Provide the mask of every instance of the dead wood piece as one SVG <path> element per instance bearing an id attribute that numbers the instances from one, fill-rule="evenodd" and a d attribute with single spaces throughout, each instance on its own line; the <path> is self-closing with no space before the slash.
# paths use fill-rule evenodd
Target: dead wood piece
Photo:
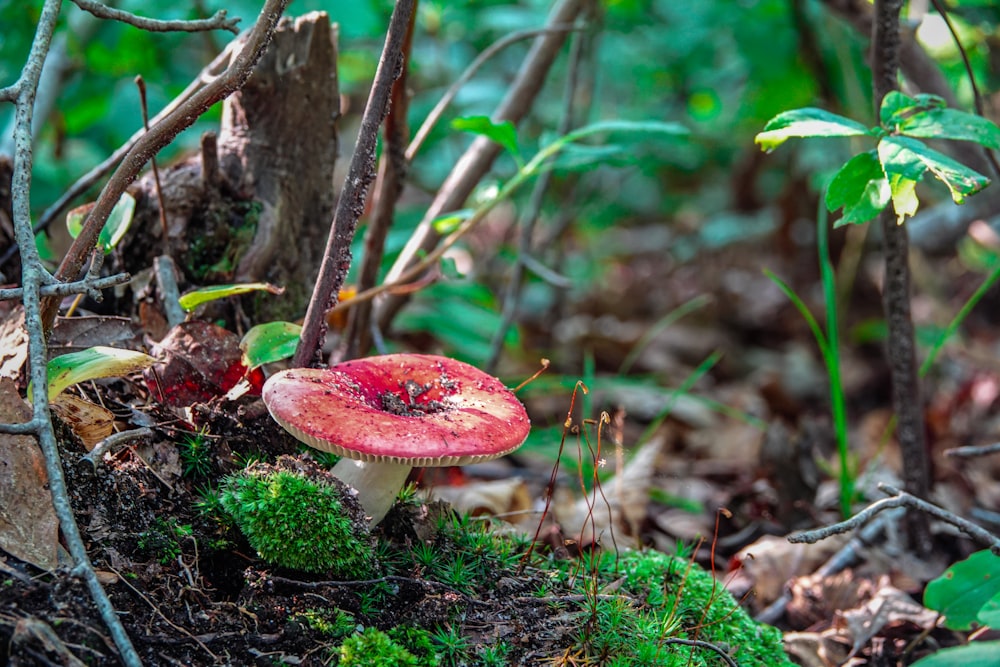
<path id="1" fill-rule="evenodd" d="M 220 166 L 226 179 L 239 191 L 262 203 L 253 241 L 238 262 L 235 275 L 237 281 L 270 281 L 290 288 L 286 298 L 295 302 L 296 309 L 303 309 L 317 271 L 326 227 L 332 217 L 334 203 L 333 180 L 337 146 L 336 121 L 339 115 L 339 94 L 336 70 L 336 33 L 326 13 L 314 12 L 294 20 L 286 18 L 279 23 L 273 41 L 242 90 L 226 100 L 218 146 Z"/>

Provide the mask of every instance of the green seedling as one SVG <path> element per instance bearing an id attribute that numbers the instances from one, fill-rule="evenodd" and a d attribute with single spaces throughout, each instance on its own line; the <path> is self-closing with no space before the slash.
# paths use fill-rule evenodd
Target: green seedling
<path id="1" fill-rule="evenodd" d="M 133 219 L 136 202 L 133 196 L 126 192 L 122 194 L 110 213 L 98 237 L 97 246 L 105 254 L 109 254 L 112 250 L 121 240 L 129 228 Z M 90 212 L 94 208 L 95 203 L 88 204 L 75 208 L 68 212 L 66 218 L 66 224 L 68 231 L 72 238 L 77 238 L 81 232 L 85 221 Z"/>
<path id="2" fill-rule="evenodd" d="M 216 300 L 249 293 L 256 291 L 264 291 L 277 295 L 284 293 L 284 288 L 278 287 L 269 283 L 259 282 L 255 283 L 218 285 L 195 289 L 179 297 L 178 302 L 182 309 L 187 312 L 191 312 L 201 305 Z"/>
<path id="3" fill-rule="evenodd" d="M 324 608 L 310 609 L 293 615 L 290 620 L 300 622 L 330 639 L 337 640 L 342 640 L 356 632 L 357 628 L 357 622 L 352 615 L 338 608 Z"/>
<path id="4" fill-rule="evenodd" d="M 93 379 L 116 377 L 143 370 L 155 363 L 155 359 L 148 355 L 135 351 L 101 346 L 97 346 L 81 351 L 58 356 L 49 361 L 47 366 L 48 386 L 48 397 L 51 401 L 70 386 Z M 27 394 L 31 396 L 30 386 Z"/>
<path id="5" fill-rule="evenodd" d="M 211 443 L 203 430 L 197 433 L 186 435 L 179 445 L 178 449 L 182 465 L 182 474 L 186 477 L 207 477 L 212 468 L 211 462 L 212 450 Z"/>
<path id="6" fill-rule="evenodd" d="M 358 504 L 340 482 L 319 467 L 300 459 L 281 457 L 275 466 L 261 463 L 226 478 L 221 489 L 221 504 L 263 560 L 280 566 L 349 579 L 371 578 L 378 570 L 367 522 Z"/>
<path id="7" fill-rule="evenodd" d="M 293 323 L 280 321 L 275 321 L 254 326 L 246 333 L 240 343 L 240 347 L 243 352 L 243 363 L 249 369 L 253 369 L 265 364 L 282 360 L 293 356 L 301 334 L 302 326 Z"/>
<path id="8" fill-rule="evenodd" d="M 830 394 L 831 410 L 839 462 L 840 509 L 842 517 L 850 516 L 855 495 L 856 463 L 851 455 L 849 446 L 846 399 L 841 378 L 839 348 L 839 327 L 835 276 L 829 253 L 829 235 L 826 209 L 821 205 L 817 214 L 817 243 L 826 317 L 826 327 L 824 331 L 805 304 L 792 288 L 770 271 L 765 269 L 766 276 L 779 287 L 809 325 L 818 346 L 826 368 Z"/>
<path id="9" fill-rule="evenodd" d="M 943 98 L 933 95 L 918 95 L 915 99 L 893 90 L 884 97 L 880 109 L 880 125 L 869 128 L 853 120 L 817 108 L 806 108 L 786 111 L 771 119 L 754 141 L 769 153 L 792 137 L 872 137 L 877 147 L 855 156 L 842 166 L 831 181 L 824 199 L 830 212 L 843 207 L 843 214 L 836 225 L 868 222 L 892 201 L 899 223 L 916 213 L 919 203 L 915 188 L 918 181 L 928 172 L 947 186 L 955 203 L 963 203 L 966 196 L 979 192 L 990 182 L 987 177 L 928 147 L 921 139 L 945 139 L 975 142 L 987 148 L 1000 149 L 1000 128 L 982 117 L 946 107 Z"/>

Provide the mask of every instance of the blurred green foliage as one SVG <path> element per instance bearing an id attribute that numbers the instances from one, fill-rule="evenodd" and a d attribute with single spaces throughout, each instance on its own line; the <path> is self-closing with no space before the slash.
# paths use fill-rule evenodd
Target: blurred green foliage
<path id="1" fill-rule="evenodd" d="M 568 291 L 527 273 L 521 317 L 543 328 L 568 303 L 586 299 L 594 286 L 612 282 L 603 241 L 607 230 L 651 223 L 669 228 L 672 240 L 664 246 L 664 262 L 688 263 L 703 249 L 770 234 L 779 224 L 779 197 L 815 197 L 800 184 L 819 185 L 852 153 L 852 146 L 797 146 L 765 161 L 758 158 L 752 136 L 772 116 L 787 109 L 813 105 L 873 125 L 870 77 L 864 58 L 869 38 L 819 0 L 707 0 L 688 4 L 673 0 L 609 0 L 599 4 L 581 69 L 586 91 L 578 123 L 610 119 L 679 122 L 693 131 L 684 142 L 620 141 L 606 150 L 603 166 L 574 167 L 571 155 L 562 156 L 542 211 L 538 236 L 551 240 L 535 259 L 575 282 Z M 134 76 L 145 77 L 152 115 L 183 89 L 231 38 L 229 32 L 150 34 L 116 22 L 97 21 L 67 2 L 56 35 L 64 37 L 69 63 L 66 81 L 37 141 L 32 207 L 40 211 L 142 125 Z M 411 127 L 413 131 L 468 64 L 489 45 L 514 31 L 542 27 L 552 4 L 550 0 L 454 2 L 420 1 L 411 67 Z M 459 279 L 451 277 L 419 296 L 399 324 L 407 331 L 435 335 L 439 350 L 481 363 L 489 350 L 489 327 L 497 325 L 504 281 L 516 256 L 516 230 L 496 239 L 495 257 L 476 257 L 475 270 Z M 490 114 L 506 93 L 530 44 L 526 40 L 502 50 L 463 88 L 415 160 L 410 176 L 415 194 L 405 199 L 387 245 L 386 266 L 394 259 L 433 193 L 473 138 L 449 127 L 454 118 Z M 349 139 L 367 94 L 392 4 L 389 0 L 293 0 L 288 15 L 324 9 L 340 27 L 340 90 L 350 102 L 341 125 Z M 1000 87 L 998 54 L 1000 7 L 990 0 L 952 0 L 946 4 L 983 91 Z M 0 86 L 14 82 L 30 47 L 41 1 L 0 0 Z M 536 104 L 516 135 L 527 156 L 549 141 L 564 110 L 562 95 L 568 66 L 565 48 Z M 245 29 L 255 20 L 261 0 L 187 0 L 167 5 L 121 0 L 120 8 L 159 18 L 203 18 L 224 7 Z M 971 92 L 959 53 L 938 16 L 930 14 L 916 32 L 956 92 L 961 108 L 972 109 Z M 200 132 L 218 126 L 216 108 L 162 153 L 164 163 L 195 149 Z M 510 177 L 517 166 L 505 155 L 481 187 L 485 191 Z M 505 338 L 509 350 L 527 339 L 515 329 Z M 7 128 L 12 110 L 0 106 L 0 128 Z"/>

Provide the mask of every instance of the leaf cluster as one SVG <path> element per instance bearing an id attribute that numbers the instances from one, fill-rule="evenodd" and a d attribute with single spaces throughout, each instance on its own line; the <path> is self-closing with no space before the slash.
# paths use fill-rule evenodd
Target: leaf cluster
<path id="1" fill-rule="evenodd" d="M 947 186 L 954 202 L 962 204 L 966 196 L 979 192 L 991 182 L 987 177 L 926 145 L 924 139 L 943 139 L 973 142 L 991 149 L 1000 149 L 1000 128 L 985 118 L 947 107 L 943 99 L 934 95 L 908 96 L 894 90 L 884 97 L 880 109 L 878 126 L 869 128 L 851 119 L 817 108 L 795 109 L 781 113 L 770 120 L 755 140 L 762 149 L 770 152 L 792 137 L 870 137 L 876 140 L 876 148 L 858 154 L 843 165 L 830 182 L 826 196 L 826 206 L 831 212 L 843 207 L 843 214 L 837 225 L 868 222 L 892 202 L 899 224 L 916 213 L 919 203 L 915 190 L 917 182 L 928 172 Z"/>

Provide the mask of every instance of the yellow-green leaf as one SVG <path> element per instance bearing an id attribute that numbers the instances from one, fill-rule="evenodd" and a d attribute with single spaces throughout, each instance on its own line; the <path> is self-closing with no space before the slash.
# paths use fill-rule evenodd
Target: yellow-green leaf
<path id="1" fill-rule="evenodd" d="M 244 294 L 255 291 L 266 291 L 272 294 L 281 295 L 285 290 L 270 283 L 255 283 L 220 285 L 196 289 L 181 296 L 178 301 L 184 311 L 190 312 L 202 304 L 215 300 Z"/>
<path id="2" fill-rule="evenodd" d="M 49 361 L 47 367 L 48 385 L 48 396 L 51 401 L 68 387 L 89 380 L 110 377 L 117 377 L 145 369 L 155 362 L 155 358 L 140 352 L 102 346 L 97 346 L 81 351 L 58 356 Z"/>

